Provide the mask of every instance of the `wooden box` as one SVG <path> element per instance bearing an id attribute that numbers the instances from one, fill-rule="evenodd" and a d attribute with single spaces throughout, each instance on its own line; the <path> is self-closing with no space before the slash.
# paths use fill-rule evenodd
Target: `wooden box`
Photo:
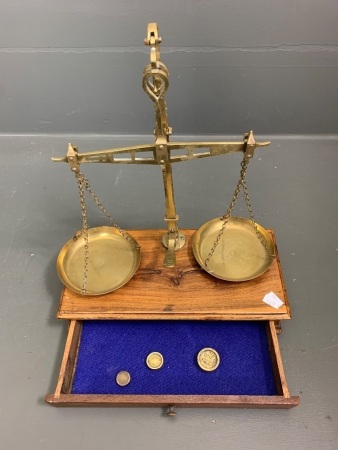
<path id="1" fill-rule="evenodd" d="M 173 415 L 173 406 L 194 406 L 293 407 L 299 403 L 299 398 L 290 396 L 286 383 L 277 336 L 281 320 L 290 318 L 290 308 L 285 288 L 278 254 L 268 271 L 256 280 L 239 283 L 226 282 L 212 277 L 200 268 L 192 255 L 191 240 L 194 230 L 182 230 L 187 239 L 186 246 L 177 252 L 177 263 L 175 268 L 163 268 L 165 250 L 160 243 L 164 230 L 139 230 L 130 232 L 140 244 L 142 254 L 140 267 L 132 279 L 123 287 L 112 293 L 96 297 L 84 297 L 67 289 L 63 291 L 58 311 L 58 318 L 71 320 L 57 387 L 54 394 L 47 395 L 46 402 L 56 406 L 105 406 L 154 405 L 169 406 L 169 415 Z M 222 351 L 220 368 L 210 375 L 200 370 L 196 363 L 196 348 L 213 346 L 215 341 Z M 157 345 L 164 348 L 166 364 L 156 375 L 145 366 L 145 357 L 155 339 L 151 334 L 151 328 L 155 337 L 162 336 Z M 116 388 L 115 378 L 117 371 L 125 369 L 132 372 L 132 382 L 125 388 Z M 276 309 L 262 301 L 263 297 L 271 291 L 282 300 L 283 305 Z M 105 346 L 107 339 L 96 333 L 105 333 L 113 341 Z M 137 333 L 141 333 L 133 342 L 129 338 Z M 90 348 L 95 341 L 97 348 Z"/>

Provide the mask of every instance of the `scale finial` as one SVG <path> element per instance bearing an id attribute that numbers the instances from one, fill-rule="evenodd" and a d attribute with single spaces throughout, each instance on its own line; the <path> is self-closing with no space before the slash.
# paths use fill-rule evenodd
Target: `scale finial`
<path id="1" fill-rule="evenodd" d="M 152 64 L 156 64 L 160 59 L 160 53 L 159 44 L 161 43 L 162 39 L 163 38 L 159 37 L 157 23 L 149 23 L 147 29 L 147 36 L 144 41 L 145 45 L 147 45 L 151 46 L 150 59 Z"/>

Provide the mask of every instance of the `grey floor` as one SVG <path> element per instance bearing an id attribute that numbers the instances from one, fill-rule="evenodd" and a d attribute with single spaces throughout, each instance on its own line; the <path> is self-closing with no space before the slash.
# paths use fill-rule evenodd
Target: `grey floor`
<path id="1" fill-rule="evenodd" d="M 280 343 L 289 389 L 293 395 L 301 395 L 301 404 L 293 410 L 197 409 L 179 409 L 176 418 L 168 418 L 160 408 L 89 408 L 57 409 L 44 404 L 44 395 L 54 391 L 68 324 L 55 318 L 62 286 L 55 271 L 55 260 L 61 247 L 81 225 L 80 210 L 75 181 L 66 164 L 55 164 L 50 161 L 51 156 L 65 154 L 70 138 L 82 151 L 109 148 L 150 141 L 144 137 L 74 136 L 55 136 L 1 136 L 0 141 L 0 198 L 2 203 L 0 226 L 1 301 L 0 305 L 1 387 L 0 432 L 2 450 L 31 449 L 179 449 L 338 449 L 338 439 L 338 161 L 337 136 L 270 136 L 272 145 L 268 148 L 257 150 L 249 168 L 247 181 L 257 222 L 275 231 L 293 317 L 283 327 Z M 158 167 L 98 165 L 83 167 L 94 188 L 123 228 L 162 228 L 164 212 L 161 173 Z M 239 172 L 239 154 L 174 165 L 175 193 L 181 228 L 197 228 L 209 219 L 223 214 L 231 198 Z M 90 204 L 89 221 L 92 226 L 105 223 L 101 214 Z M 240 215 L 246 214 L 242 202 L 236 211 Z"/>

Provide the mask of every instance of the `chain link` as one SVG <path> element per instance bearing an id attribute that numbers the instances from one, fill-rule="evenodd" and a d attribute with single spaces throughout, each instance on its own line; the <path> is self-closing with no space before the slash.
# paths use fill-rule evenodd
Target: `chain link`
<path id="1" fill-rule="evenodd" d="M 263 246 L 270 257 L 274 257 L 275 256 L 270 250 L 264 241 L 257 227 L 256 223 L 254 219 L 252 208 L 246 183 L 246 173 L 249 162 L 249 158 L 244 155 L 241 165 L 240 177 L 236 187 L 234 193 L 232 200 L 226 212 L 220 219 L 223 222 L 213 245 L 205 261 L 205 267 L 207 267 L 221 239 L 233 209 L 236 203 L 242 187 L 247 208 L 249 212 L 251 222 L 255 230 L 257 236 L 259 240 Z"/>

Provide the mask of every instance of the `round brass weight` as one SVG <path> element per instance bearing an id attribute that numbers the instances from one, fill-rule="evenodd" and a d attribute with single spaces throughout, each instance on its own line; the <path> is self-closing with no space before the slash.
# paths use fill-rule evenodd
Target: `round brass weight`
<path id="1" fill-rule="evenodd" d="M 123 387 L 128 385 L 130 383 L 131 377 L 129 372 L 125 371 L 121 371 L 117 374 L 116 378 L 116 382 L 119 386 Z"/>
<path id="2" fill-rule="evenodd" d="M 163 362 L 164 362 L 162 354 L 158 352 L 153 352 L 149 354 L 146 359 L 146 363 L 149 368 L 153 370 L 157 370 L 161 368 L 163 366 Z"/>
<path id="3" fill-rule="evenodd" d="M 88 229 L 89 252 L 88 263 L 88 271 L 85 295 L 102 295 L 113 291 L 121 287 L 129 281 L 135 273 L 138 268 L 140 261 L 140 249 L 135 247 L 131 242 L 137 243 L 127 232 L 128 241 L 116 228 L 105 226 Z M 83 234 L 79 234 L 68 241 L 60 251 L 57 261 L 57 272 L 62 282 L 71 290 L 78 293 L 82 292 L 84 272 L 85 252 L 85 242 Z"/>
<path id="4" fill-rule="evenodd" d="M 192 245 L 195 258 L 203 269 L 215 277 L 224 280 L 237 282 L 251 280 L 261 275 L 268 270 L 274 258 L 274 245 L 270 234 L 262 227 L 258 224 L 256 224 L 259 235 L 271 254 L 269 255 L 256 233 L 255 229 L 251 220 L 239 217 L 230 217 L 227 222 L 225 228 L 218 244 L 206 267 L 205 262 L 208 257 L 213 246 L 222 227 L 223 222 L 221 218 L 214 219 L 206 223 L 199 228 L 194 236 Z"/>
<path id="5" fill-rule="evenodd" d="M 210 372 L 216 370 L 218 367 L 220 363 L 220 357 L 218 353 L 215 349 L 211 348 L 202 348 L 204 349 L 200 350 L 197 356 L 197 361 L 199 366 L 202 370 Z"/>

